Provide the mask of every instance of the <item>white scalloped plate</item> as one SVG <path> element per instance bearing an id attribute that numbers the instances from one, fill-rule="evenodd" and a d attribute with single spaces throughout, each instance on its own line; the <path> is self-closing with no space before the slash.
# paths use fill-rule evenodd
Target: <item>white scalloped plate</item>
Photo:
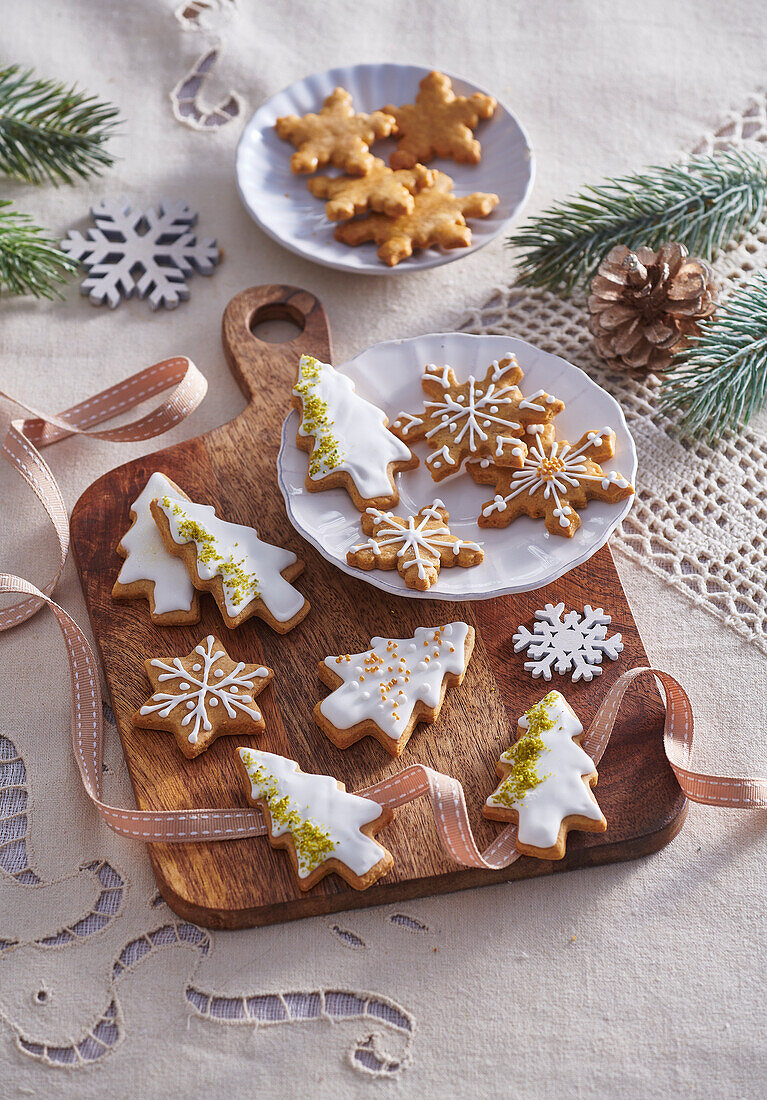
<path id="1" fill-rule="evenodd" d="M 486 558 L 479 567 L 443 569 L 435 586 L 423 593 L 410 589 L 396 571 L 361 571 L 346 564 L 347 549 L 361 540 L 360 515 L 347 493 L 340 488 L 312 494 L 305 489 L 307 454 L 297 448 L 295 441 L 299 420 L 295 410 L 284 421 L 278 464 L 278 479 L 290 520 L 298 532 L 339 569 L 392 594 L 422 599 L 477 600 L 544 587 L 593 555 L 632 508 L 633 496 L 617 505 L 593 501 L 580 512 L 582 524 L 572 539 L 548 535 L 543 523 L 522 516 L 504 529 L 479 529 L 476 521 L 483 503 L 493 498 L 492 487 L 475 484 L 465 471 L 438 483 L 433 482 L 423 462 L 428 448 L 419 442 L 412 445 L 422 462 L 417 469 L 398 474 L 400 502 L 393 512 L 409 516 L 437 497 L 444 501 L 450 513 L 450 528 L 456 536 L 482 543 Z M 525 374 L 520 388 L 526 393 L 542 388 L 564 400 L 566 408 L 556 419 L 558 436 L 576 441 L 586 430 L 610 425 L 616 433 L 616 455 L 604 468 L 617 470 L 635 484 L 637 465 L 636 449 L 619 404 L 579 368 L 526 342 L 508 337 L 453 333 L 429 335 L 373 345 L 339 368 L 353 379 L 359 393 L 385 410 L 391 422 L 401 410 L 418 411 L 424 397 L 420 382 L 425 363 L 450 363 L 461 381 L 470 375 L 483 376 L 490 362 L 514 351 Z"/>
<path id="2" fill-rule="evenodd" d="M 320 110 L 323 100 L 339 85 L 350 91 L 357 111 L 369 112 L 387 104 L 412 102 L 421 79 L 430 71 L 423 67 L 392 64 L 367 64 L 329 70 L 298 81 L 264 103 L 246 124 L 236 152 L 236 180 L 241 199 L 252 217 L 269 236 L 288 249 L 312 261 L 334 268 L 359 274 L 388 275 L 435 267 L 458 259 L 488 244 L 521 211 L 530 193 L 534 176 L 534 156 L 527 136 L 517 119 L 500 103 L 492 119 L 481 122 L 477 132 L 484 153 L 478 166 L 460 165 L 450 160 L 436 159 L 429 164 L 446 172 L 455 180 L 455 192 L 461 196 L 476 191 L 497 193 L 501 202 L 486 219 L 471 219 L 472 243 L 468 248 L 448 250 L 425 249 L 391 269 L 378 260 L 374 243 L 352 248 L 334 240 L 334 225 L 324 217 L 324 204 L 310 194 L 305 184 L 308 177 L 290 172 L 291 145 L 277 138 L 273 123 L 281 116 Z M 467 95 L 486 90 L 451 75 L 455 93 Z M 375 143 L 372 152 L 386 160 L 395 146 L 392 139 Z"/>

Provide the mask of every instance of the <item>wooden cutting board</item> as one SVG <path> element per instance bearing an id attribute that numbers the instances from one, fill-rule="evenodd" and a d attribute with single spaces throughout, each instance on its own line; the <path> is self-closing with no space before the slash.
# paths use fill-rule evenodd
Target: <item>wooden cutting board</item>
<path id="1" fill-rule="evenodd" d="M 648 661 L 608 547 L 544 590 L 480 602 L 453 604 L 396 598 L 340 572 L 305 543 L 290 525 L 276 481 L 276 456 L 298 356 L 304 352 L 332 361 L 328 321 L 320 302 L 305 290 L 277 285 L 251 288 L 235 297 L 224 312 L 222 337 L 228 361 L 249 405 L 232 421 L 204 435 L 128 463 L 103 476 L 82 495 L 71 514 L 73 547 L 138 806 L 143 810 L 246 805 L 234 763 L 234 747 L 248 743 L 296 759 L 304 771 L 331 773 L 354 791 L 419 761 L 461 779 L 480 849 L 491 841 L 500 827 L 481 818 L 480 807 L 495 784 L 495 761 L 512 740 L 517 718 L 549 689 L 523 669 L 524 655 L 514 655 L 511 638 L 519 624 L 532 624 L 534 612 L 548 601 L 580 609 L 586 603 L 603 606 L 624 638 L 624 651 L 589 685 L 554 679 L 587 727 L 609 685 L 626 669 Z M 265 837 L 206 844 L 149 844 L 150 857 L 161 895 L 180 916 L 213 928 L 247 927 L 632 858 L 657 850 L 677 835 L 687 807 L 662 748 L 662 706 L 653 686 L 640 686 L 630 692 L 600 769 L 598 798 L 609 824 L 606 834 L 570 833 L 565 860 L 554 863 L 524 857 L 500 873 L 459 868 L 446 857 L 439 843 L 426 798 L 402 807 L 380 838 L 394 855 L 394 870 L 362 893 L 330 875 L 306 895 L 299 890 L 285 853 L 272 850 Z M 287 636 L 277 635 L 256 618 L 229 633 L 211 597 L 202 596 L 202 621 L 194 627 L 157 627 L 150 621 L 146 601 L 114 602 L 109 594 L 122 561 L 114 550 L 129 525 L 129 507 L 156 469 L 168 475 L 196 501 L 213 504 L 222 517 L 255 527 L 270 541 L 294 550 L 307 565 L 296 584 L 313 605 L 309 616 Z M 324 692 L 316 676 L 317 661 L 330 653 L 364 651 L 375 634 L 406 638 L 420 625 L 434 625 L 461 618 L 475 626 L 478 640 L 463 686 L 449 692 L 438 723 L 416 730 L 403 757 L 395 762 L 370 738 L 341 752 L 313 724 L 311 709 Z M 201 637 L 216 632 L 233 657 L 273 667 L 276 680 L 258 700 L 268 726 L 262 738 L 223 737 L 194 762 L 184 759 L 167 733 L 133 729 L 130 717 L 150 692 L 142 664 L 146 656 L 187 653 Z M 268 319 L 290 319 L 302 329 L 288 344 L 265 343 L 252 334 L 254 326 Z"/>

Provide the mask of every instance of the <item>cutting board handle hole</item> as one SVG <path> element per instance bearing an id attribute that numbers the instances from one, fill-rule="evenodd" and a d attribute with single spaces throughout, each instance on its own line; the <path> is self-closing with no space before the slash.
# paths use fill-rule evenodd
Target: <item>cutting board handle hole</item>
<path id="1" fill-rule="evenodd" d="M 306 318 L 302 312 L 288 303 L 270 303 L 255 310 L 250 320 L 249 327 L 251 333 L 257 340 L 274 344 L 281 344 L 290 342 L 296 339 L 304 330 Z"/>

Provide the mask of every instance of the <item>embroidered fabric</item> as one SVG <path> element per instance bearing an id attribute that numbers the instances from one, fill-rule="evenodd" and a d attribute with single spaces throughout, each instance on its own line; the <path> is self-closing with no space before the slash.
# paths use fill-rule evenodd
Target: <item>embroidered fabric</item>
<path id="1" fill-rule="evenodd" d="M 767 653 L 767 470 L 767 438 L 756 425 L 726 436 L 717 446 L 678 438 L 670 430 L 670 422 L 658 414 L 654 400 L 659 381 L 655 376 L 643 377 L 608 366 L 596 354 L 588 327 L 584 296 L 563 300 L 547 291 L 517 287 L 513 283 L 499 287 L 485 304 L 471 311 L 459 327 L 466 332 L 510 335 L 531 342 L 581 367 L 620 401 L 638 448 L 639 470 L 636 504 L 610 543 Z M 706 135 L 692 151 L 705 154 L 722 148 L 767 147 L 767 95 L 752 96 L 741 112 L 731 112 L 717 129 Z M 749 280 L 755 270 L 767 267 L 767 220 L 754 231 L 728 247 L 714 264 L 724 297 Z"/>

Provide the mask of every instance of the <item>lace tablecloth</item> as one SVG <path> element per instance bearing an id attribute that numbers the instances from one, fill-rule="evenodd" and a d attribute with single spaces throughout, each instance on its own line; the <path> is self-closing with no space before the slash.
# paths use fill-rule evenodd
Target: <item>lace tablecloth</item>
<path id="1" fill-rule="evenodd" d="M 101 826 L 81 790 L 68 739 L 68 683 L 60 637 L 51 618 L 41 615 L 0 640 L 0 1044 L 4 1095 L 245 1096 L 263 1090 L 318 1096 L 412 1095 L 615 1096 L 762 1096 L 764 1083 L 763 980 L 755 962 L 766 947 L 764 816 L 692 808 L 681 836 L 664 852 L 643 861 L 241 933 L 211 933 L 178 920 L 158 898 L 144 851 Z M 764 773 L 765 483 L 766 446 L 760 423 L 715 451 L 672 441 L 653 415 L 653 388 L 604 371 L 592 356 L 579 305 L 512 291 L 512 265 L 501 244 L 421 276 L 358 280 L 301 262 L 260 234 L 235 195 L 231 163 L 244 112 L 293 79 L 332 65 L 400 57 L 465 74 L 504 97 L 529 128 L 539 161 L 531 210 L 595 178 L 724 141 L 765 140 L 765 98 L 758 94 L 767 44 L 767 20 L 751 4 L 650 0 L 640 7 L 598 1 L 427 5 L 394 0 L 384 9 L 296 0 L 277 5 L 231 0 L 193 0 L 175 12 L 176 0 L 0 2 L 4 57 L 114 99 L 127 121 L 113 148 L 121 159 L 103 179 L 71 190 L 8 185 L 3 191 L 58 233 L 83 224 L 92 201 L 125 195 L 135 205 L 182 197 L 200 212 L 200 232 L 218 238 L 227 258 L 211 280 L 194 279 L 191 302 L 170 315 L 131 301 L 114 312 L 93 309 L 71 286 L 64 303 L 3 302 L 2 387 L 45 409 L 58 410 L 149 363 L 179 352 L 191 355 L 211 381 L 211 393 L 194 418 L 168 438 L 196 434 L 234 415 L 242 401 L 224 363 L 218 333 L 222 308 L 237 291 L 256 282 L 291 281 L 319 293 L 330 312 L 338 362 L 377 340 L 449 328 L 512 332 L 565 355 L 593 374 L 623 401 L 640 450 L 640 497 L 612 546 L 649 653 L 689 687 L 699 716 L 701 767 Z M 0 468 L 1 566 L 39 582 L 51 573 L 55 550 L 42 513 L 9 472 Z M 70 439 L 48 454 L 69 505 L 100 472 L 141 450 Z M 762 231 L 723 257 L 719 269 L 732 283 L 762 264 L 767 235 Z M 131 797 L 119 741 L 112 730 L 104 765 L 106 791 L 113 802 Z M 173 116 L 205 126 L 194 67 L 213 72 L 205 94 L 235 121 L 205 134 Z M 71 564 L 56 597 L 85 625 L 85 607 Z"/>

